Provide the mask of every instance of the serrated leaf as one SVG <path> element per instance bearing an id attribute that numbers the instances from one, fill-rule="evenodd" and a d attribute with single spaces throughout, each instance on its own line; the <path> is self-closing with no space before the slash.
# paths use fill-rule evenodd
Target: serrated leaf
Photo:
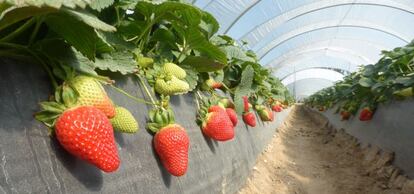
<path id="1" fill-rule="evenodd" d="M 46 39 L 38 42 L 35 46 L 35 48 L 42 52 L 47 57 L 52 60 L 68 66 L 72 67 L 78 71 L 93 75 L 97 75 L 94 70 L 95 68 L 94 63 L 85 57 L 80 53 L 76 51 L 69 45 L 61 39 Z"/>
<path id="2" fill-rule="evenodd" d="M 240 115 L 243 111 L 244 106 L 242 97 L 248 95 L 252 86 L 254 74 L 254 69 L 250 66 L 246 66 L 241 75 L 241 79 L 240 83 L 237 87 L 235 91 L 235 95 L 234 100 L 236 111 Z"/>
<path id="3" fill-rule="evenodd" d="M 78 6 L 78 7 L 85 8 L 85 6 L 90 4 L 91 2 L 91 0 L 22 0 L 18 1 L 14 0 L 6 0 L 7 3 L 18 6 L 19 7 L 26 6 L 45 7 L 50 6 L 48 7 L 60 8 L 63 6 L 74 8 Z"/>
<path id="4" fill-rule="evenodd" d="M 0 18 L 0 30 L 1 30 L 15 23 L 33 16 L 57 12 L 58 10 L 53 8 L 47 7 L 41 7 L 43 8 L 35 7 L 20 7 L 14 6 L 8 8 L 1 13 Z"/>
<path id="5" fill-rule="evenodd" d="M 225 53 L 218 47 L 209 42 L 201 33 L 198 29 L 189 27 L 190 28 L 185 31 L 185 35 L 184 36 L 190 48 L 194 49 L 202 53 L 202 55 L 218 61 L 219 62 L 223 64 L 227 64 L 227 58 Z"/>
<path id="6" fill-rule="evenodd" d="M 209 72 L 216 71 L 222 69 L 225 65 L 218 62 L 210 58 L 202 56 L 187 56 L 184 61 L 181 62 L 181 64 L 190 66 L 197 70 L 199 72 Z"/>
<path id="7" fill-rule="evenodd" d="M 70 44 L 83 54 L 88 58 L 92 60 L 95 58 L 96 46 L 99 38 L 93 28 L 78 20 L 72 17 L 70 17 L 66 14 L 58 13 L 60 14 L 52 14 L 47 17 L 45 21 L 49 27 L 51 29 L 55 32 L 61 36 Z"/>
<path id="8" fill-rule="evenodd" d="M 247 56 L 243 50 L 239 47 L 235 46 L 225 46 L 224 49 L 226 52 L 228 60 L 229 59 L 237 59 L 243 61 L 251 62 L 255 62 L 256 61 L 252 58 Z"/>
<path id="9" fill-rule="evenodd" d="M 118 51 L 120 52 L 115 52 L 110 54 L 106 54 L 102 55 L 102 58 L 96 58 L 95 64 L 95 68 L 96 67 L 102 70 L 109 70 L 113 72 L 120 72 L 120 73 L 125 75 L 126 74 L 135 72 L 137 69 L 136 63 L 133 57 L 133 54 L 126 51 L 122 52 Z"/>
<path id="10" fill-rule="evenodd" d="M 116 28 L 100 20 L 95 16 L 91 14 L 84 11 L 78 10 L 74 10 L 63 8 L 64 9 L 60 9 L 69 15 L 74 17 L 75 18 L 96 29 L 104 31 L 112 32 L 116 31 Z"/>
<path id="11" fill-rule="evenodd" d="M 184 67 L 182 68 L 186 71 L 186 75 L 185 80 L 189 85 L 189 90 L 187 91 L 191 91 L 195 89 L 197 85 L 198 79 L 198 72 L 193 69 L 194 68 L 188 67 Z"/>
<path id="12" fill-rule="evenodd" d="M 202 21 L 200 24 L 201 29 L 205 30 L 207 33 L 207 37 L 212 37 L 218 30 L 220 26 L 216 19 L 210 13 L 203 11 L 202 14 Z"/>
<path id="13" fill-rule="evenodd" d="M 114 3 L 114 0 L 92 0 L 90 4 L 88 5 L 93 9 L 98 11 L 102 11 L 101 10 L 108 7 Z"/>
<path id="14" fill-rule="evenodd" d="M 359 84 L 364 87 L 370 87 L 375 84 L 370 78 L 363 77 L 359 80 Z"/>

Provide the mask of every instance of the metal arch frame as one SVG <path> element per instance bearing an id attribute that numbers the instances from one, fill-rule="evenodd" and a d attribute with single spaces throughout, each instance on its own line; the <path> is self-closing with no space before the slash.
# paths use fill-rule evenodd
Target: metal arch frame
<path id="1" fill-rule="evenodd" d="M 242 16 L 243 16 L 259 3 L 261 2 L 261 0 L 257 0 L 256 2 L 252 4 L 248 7 L 242 12 L 240 14 L 227 28 L 224 32 L 224 34 L 227 34 L 230 29 L 240 20 Z"/>
<path id="2" fill-rule="evenodd" d="M 292 39 L 308 33 L 322 30 L 332 28 L 347 27 L 356 28 L 360 28 L 373 30 L 385 33 L 386 34 L 388 34 L 396 38 L 397 38 L 406 43 L 409 43 L 409 41 L 392 33 L 386 31 L 378 28 L 370 27 L 366 26 L 350 25 L 334 25 L 332 26 L 327 26 L 306 31 L 300 33 L 285 39 L 281 41 L 274 46 L 268 50 L 262 55 L 261 55 L 259 59 L 261 59 L 274 49 L 285 42 L 290 40 Z"/>
<path id="3" fill-rule="evenodd" d="M 348 61 L 348 62 L 353 65 L 348 67 L 358 67 L 361 64 L 358 64 L 352 61 L 347 60 L 344 56 L 344 58 L 340 57 L 331 57 L 333 58 L 340 59 L 344 61 Z M 276 71 L 272 71 L 275 73 L 285 67 L 289 67 L 289 64 L 284 63 L 286 64 L 280 66 L 277 68 L 269 68 Z M 295 67 L 299 67 L 303 65 L 297 65 L 296 62 L 299 62 L 305 60 L 309 60 L 307 59 L 300 59 L 296 61 L 295 62 Z M 332 67 L 332 68 L 344 70 L 349 71 L 349 68 L 348 69 L 344 69 L 340 67 Z M 310 60 L 312 60 L 311 58 Z"/>
<path id="4" fill-rule="evenodd" d="M 329 70 L 333 69 L 338 70 L 342 70 L 348 73 L 352 73 L 350 71 L 345 69 L 339 68 L 333 68 L 318 66 L 314 66 L 316 67 L 308 67 L 301 69 L 300 69 L 297 71 L 291 72 L 284 76 L 278 79 L 283 80 L 289 76 L 297 72 L 311 69 L 322 69 Z M 344 75 L 346 74 L 341 74 Z M 305 79 L 307 79 L 306 77 Z"/>
<path id="5" fill-rule="evenodd" d="M 307 70 L 300 70 L 301 71 L 296 71 L 283 79 L 279 80 L 282 82 L 290 76 L 296 73 L 302 72 Z M 341 74 L 338 72 L 332 70 L 326 69 L 322 69 L 325 71 L 333 72 L 333 73 L 342 75 L 344 74 Z M 302 80 L 302 79 L 306 79 L 307 78 L 296 79 L 295 77 L 295 81 Z M 321 69 L 319 68 L 310 68 L 313 69 Z M 316 77 L 314 78 L 318 78 L 320 77 Z M 331 80 L 329 81 L 333 81 L 335 80 Z M 308 70 L 310 69 L 306 69 Z M 328 78 L 327 80 L 329 80 Z M 287 83 L 286 85 L 288 85 Z"/>
<path id="6" fill-rule="evenodd" d="M 331 5 L 327 5 L 323 7 L 320 7 L 316 9 L 312 9 L 307 11 L 306 10 L 303 12 L 290 17 L 290 18 L 286 19 L 280 23 L 285 23 L 290 21 L 294 19 L 310 13 L 311 13 L 325 9 L 336 7 L 351 5 L 362 5 L 373 6 L 386 7 L 406 12 L 414 15 L 414 11 L 412 10 L 405 9 L 400 7 L 393 6 L 379 3 L 368 3 L 358 2 L 346 3 L 342 3 L 334 4 L 338 2 L 331 2 L 332 4 Z M 319 3 L 320 2 L 316 2 L 314 3 L 303 5 L 301 6 L 288 11 L 289 12 L 285 12 L 285 14 L 276 16 L 269 19 L 256 26 L 244 34 L 239 38 L 236 40 L 241 40 L 245 38 L 248 34 L 250 34 L 259 27 L 263 26 L 271 21 L 276 20 L 279 18 L 285 17 L 296 10 L 302 9 L 306 6 Z M 242 15 L 240 15 L 236 20 L 238 21 Z M 280 25 L 278 25 L 273 28 L 275 28 Z"/>
<path id="7" fill-rule="evenodd" d="M 341 53 L 345 54 L 346 55 L 353 56 L 361 59 L 361 61 L 365 61 L 367 63 L 371 63 L 375 60 L 369 59 L 367 57 L 363 57 L 358 55 L 354 53 L 349 49 L 345 49 L 342 51 L 337 50 L 334 48 L 343 48 L 341 47 L 337 47 L 327 46 L 325 47 L 319 47 L 306 50 L 302 52 L 297 53 L 296 57 L 297 56 L 304 55 L 310 53 L 316 53 L 323 52 L 328 50 L 332 52 Z M 265 67 L 268 67 L 272 69 L 276 69 L 279 67 L 283 67 L 286 65 L 281 65 L 279 64 L 283 64 L 290 59 L 296 56 L 293 56 L 293 52 L 294 54 L 296 50 L 300 50 L 298 49 L 293 49 L 295 50 L 291 52 L 292 54 L 279 62 L 278 64 L 274 65 L 265 65 Z M 347 60 L 347 61 L 352 62 L 354 61 Z M 282 57 L 278 57 L 278 59 L 280 58 Z M 274 59 L 272 62 L 275 61 Z M 339 58 L 341 57 L 336 57 Z"/>
<path id="8" fill-rule="evenodd" d="M 303 49 L 319 43 L 321 43 L 333 40 L 349 40 L 362 41 L 366 42 L 371 45 L 378 48 L 379 50 L 383 50 L 388 48 L 386 47 L 370 41 L 364 40 L 355 39 L 351 38 L 330 38 L 322 41 L 320 40 L 307 43 L 295 48 L 296 49 L 291 49 L 284 54 L 277 57 L 276 57 L 266 64 L 263 66 L 269 66 L 273 67 L 271 64 L 275 62 L 278 59 L 284 56 L 288 56 L 285 60 L 281 60 L 283 61 L 288 60 L 286 59 L 291 58 L 291 55 L 293 55 L 297 53 L 297 51 L 303 51 Z M 351 52 L 349 52 L 350 55 L 354 55 L 360 58 L 368 63 L 371 63 L 375 61 L 361 55 L 354 54 Z M 323 48 L 330 48 L 333 46 L 326 46 Z M 304 52 L 300 52 L 298 53 L 302 53 Z M 343 47 L 338 47 L 341 48 Z M 347 52 L 342 52 L 345 53 Z"/>

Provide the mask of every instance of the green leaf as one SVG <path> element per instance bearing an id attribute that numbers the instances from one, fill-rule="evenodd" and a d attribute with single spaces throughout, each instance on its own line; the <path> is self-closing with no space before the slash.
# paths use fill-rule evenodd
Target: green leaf
<path id="1" fill-rule="evenodd" d="M 246 66 L 246 67 L 243 71 L 241 76 L 241 80 L 235 91 L 234 104 L 235 102 L 236 112 L 240 115 L 243 111 L 244 106 L 242 97 L 244 96 L 248 96 L 250 92 L 253 81 L 254 73 L 254 69 L 250 66 Z"/>
<path id="2" fill-rule="evenodd" d="M 58 10 L 53 8 L 47 7 L 37 8 L 39 7 L 18 7 L 12 6 L 14 7 L 10 7 L 1 13 L 0 18 L 0 30 L 1 30 L 7 27 L 20 21 L 28 18 L 34 16 L 57 12 Z"/>
<path id="3" fill-rule="evenodd" d="M 96 58 L 95 65 L 98 68 L 102 70 L 109 70 L 113 72 L 119 72 L 124 75 L 126 74 L 135 72 L 137 69 L 136 63 L 133 57 L 133 54 L 126 51 L 121 52 L 119 51 L 120 52 L 115 52 L 110 54 L 106 54 L 102 55 L 102 58 Z"/>
<path id="4" fill-rule="evenodd" d="M 63 6 L 74 8 L 77 6 L 83 8 L 85 8 L 85 6 L 91 3 L 90 0 L 22 0 L 18 1 L 14 0 L 6 0 L 6 2 L 7 2 L 18 7 L 28 6 L 43 7 L 47 7 L 47 6 L 56 8 L 60 8 Z"/>
<path id="5" fill-rule="evenodd" d="M 190 67 L 181 67 L 186 71 L 186 75 L 185 80 L 189 85 L 189 89 L 190 87 L 189 91 L 191 91 L 195 89 L 197 85 L 198 77 L 198 72 L 192 68 Z"/>
<path id="6" fill-rule="evenodd" d="M 229 59 L 237 59 L 243 61 L 251 62 L 255 62 L 256 61 L 252 58 L 247 56 L 243 50 L 239 47 L 235 46 L 225 46 L 224 49 L 226 52 L 228 60 Z"/>
<path id="7" fill-rule="evenodd" d="M 405 86 L 409 86 L 414 84 L 414 75 L 413 77 L 409 77 L 401 76 L 402 77 L 398 77 L 395 79 L 395 83 L 401 84 Z"/>
<path id="8" fill-rule="evenodd" d="M 363 77 L 359 80 L 359 84 L 364 87 L 370 87 L 375 84 L 370 78 Z"/>
<path id="9" fill-rule="evenodd" d="M 212 37 L 218 30 L 220 26 L 216 19 L 210 13 L 203 11 L 202 14 L 202 20 L 200 24 L 200 28 L 207 32 L 207 37 Z"/>
<path id="10" fill-rule="evenodd" d="M 191 48 L 201 52 L 201 55 L 209 57 L 209 58 L 214 59 L 223 64 L 227 64 L 227 58 L 225 53 L 218 47 L 209 42 L 201 33 L 198 29 L 194 28 L 190 28 L 186 31 L 184 36 L 187 42 L 187 43 L 190 47 Z"/>
<path id="11" fill-rule="evenodd" d="M 108 7 L 114 3 L 114 0 L 92 0 L 90 4 L 88 5 L 93 9 L 98 11 L 102 11 L 101 10 Z"/>
<path id="12" fill-rule="evenodd" d="M 84 11 L 78 10 L 74 10 L 63 8 L 62 11 L 63 11 L 69 15 L 74 17 L 75 18 L 96 29 L 104 31 L 112 32 L 116 31 L 116 28 L 100 20 L 95 16 L 91 14 Z"/>
<path id="13" fill-rule="evenodd" d="M 68 14 L 53 14 L 48 16 L 45 21 L 50 28 L 55 32 L 61 36 L 70 44 L 88 58 L 92 60 L 95 58 L 96 46 L 99 38 L 93 28 L 78 20 L 72 17 L 68 17 Z"/>
<path id="14" fill-rule="evenodd" d="M 207 57 L 199 56 L 187 56 L 183 62 L 181 62 L 181 64 L 190 66 L 197 70 L 199 72 L 209 72 L 216 71 L 222 69 L 225 65 L 218 62 Z"/>
<path id="15" fill-rule="evenodd" d="M 39 42 L 33 47 L 40 51 L 46 56 L 50 59 L 61 64 L 66 65 L 72 67 L 78 71 L 93 75 L 97 75 L 95 71 L 94 72 L 95 67 L 94 63 L 88 59 L 78 52 L 77 52 L 69 45 L 61 39 L 46 39 Z"/>

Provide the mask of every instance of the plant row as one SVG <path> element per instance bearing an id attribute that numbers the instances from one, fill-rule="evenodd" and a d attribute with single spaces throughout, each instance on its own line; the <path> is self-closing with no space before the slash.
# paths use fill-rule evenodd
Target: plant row
<path id="1" fill-rule="evenodd" d="M 107 95 L 105 88 L 110 87 L 138 103 L 150 104 L 152 108 L 148 113 L 146 127 L 150 133 L 154 134 L 153 145 L 166 170 L 175 176 L 181 176 L 185 174 L 188 164 L 189 138 L 184 128 L 175 122 L 175 115 L 169 104 L 170 96 L 181 95 L 191 92 L 197 105 L 197 121 L 204 135 L 218 141 L 227 141 L 234 138 L 234 129 L 237 124 L 237 114 L 242 115 L 243 121 L 253 128 L 256 124 L 255 110 L 262 121 L 273 121 L 273 110 L 279 112 L 294 100 L 278 79 L 272 76 L 269 70 L 262 68 L 253 52 L 245 50 L 230 37 L 216 34 L 219 28 L 218 22 L 212 15 L 191 5 L 179 2 L 165 1 L 161 3 L 133 0 L 119 0 L 11 1 L 5 0 L 0 2 L 0 56 L 24 60 L 43 68 L 49 77 L 54 91 L 48 100 L 40 103 L 41 110 L 35 114 L 36 119 L 44 123 L 48 128 L 51 136 L 56 138 L 68 152 L 92 164 L 106 172 L 115 172 L 121 163 L 114 138 L 114 131 L 132 134 L 138 132 L 139 124 L 129 110 L 120 106 Z M 117 87 L 110 75 L 126 76 L 137 83 L 137 91 L 141 89 L 146 92 L 144 98 L 140 98 Z"/>
<path id="2" fill-rule="evenodd" d="M 337 105 L 336 113 L 340 112 L 342 120 L 348 120 L 351 116 L 356 114 L 360 108 L 362 109 L 358 118 L 362 121 L 366 121 L 371 120 L 378 105 L 388 103 L 395 100 L 403 100 L 409 98 L 411 99 L 413 95 L 414 77 L 414 41 L 405 46 L 396 48 L 391 51 L 382 51 L 383 57 L 377 63 L 359 67 L 358 71 L 352 73 L 344 77 L 344 80 L 337 82 L 332 86 L 324 89 L 307 98 L 304 102 L 309 106 L 318 108 L 320 112 Z"/>

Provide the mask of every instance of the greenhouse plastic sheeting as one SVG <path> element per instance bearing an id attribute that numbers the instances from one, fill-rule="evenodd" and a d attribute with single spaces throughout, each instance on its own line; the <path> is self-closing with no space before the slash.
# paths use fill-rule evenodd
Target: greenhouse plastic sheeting
<path id="1" fill-rule="evenodd" d="M 288 114 L 288 109 L 276 115 L 276 121 L 266 124 L 259 122 L 257 128 L 249 128 L 239 119 L 235 139 L 228 142 L 217 142 L 204 137 L 195 122 L 196 112 L 192 94 L 171 98 L 171 104 L 176 116 L 177 123 L 181 124 L 188 132 L 190 139 L 189 167 L 186 175 L 179 178 L 171 176 L 164 169 L 155 155 L 152 145 L 152 137 L 144 128 L 146 121 L 146 116 L 150 107 L 140 104 L 109 88 L 107 90 L 110 96 L 117 104 L 128 108 L 139 122 L 141 129 L 136 135 L 115 133 L 122 165 L 115 173 L 107 174 L 67 153 L 59 144 L 56 139 L 49 136 L 47 128 L 33 118 L 33 113 L 39 110 L 39 102 L 47 99 L 51 91 L 51 85 L 46 74 L 42 70 L 40 66 L 0 59 L 0 63 L 3 69 L 0 74 L 0 193 L 236 193 L 245 182 L 254 164 L 257 157 L 274 135 L 277 128 Z M 117 85 L 132 94 L 137 94 L 140 98 L 144 96 L 137 83 L 131 77 L 127 78 L 115 75 L 111 75 L 116 81 Z"/>
<path id="2" fill-rule="evenodd" d="M 286 86 L 290 92 L 296 99 L 300 100 L 314 93 L 314 92 L 326 87 L 332 86 L 334 83 L 333 81 L 321 78 L 306 78 L 308 79 L 304 79 L 293 82 L 287 85 Z"/>
<path id="3" fill-rule="evenodd" d="M 385 150 L 395 152 L 395 156 L 394 165 L 403 170 L 404 174 L 408 175 L 410 178 L 414 178 L 414 131 L 414 101 L 412 100 L 400 101 L 390 103 L 386 105 L 380 105 L 377 109 L 371 121 L 363 122 L 359 121 L 358 117 L 351 117 L 351 119 L 347 121 L 341 121 L 341 118 L 339 114 L 335 114 L 336 107 L 320 113 L 326 117 L 335 128 L 340 129 L 345 129 L 345 131 L 358 139 L 363 143 L 377 146 Z M 319 111 L 313 109 L 315 116 Z M 359 115 L 359 111 L 358 113 L 355 115 Z"/>
<path id="4" fill-rule="evenodd" d="M 324 67 L 326 63 L 331 62 L 330 68 L 346 70 L 344 66 L 349 65 L 354 67 L 358 65 L 365 65 L 376 62 L 380 57 L 381 50 L 390 50 L 396 47 L 405 45 L 414 38 L 414 28 L 410 28 L 414 22 L 414 1 L 410 0 L 195 0 L 191 2 L 204 10 L 208 11 L 218 18 L 221 26 L 219 33 L 224 33 L 236 38 L 240 43 L 247 42 L 246 48 L 256 52 L 262 64 L 271 68 L 276 75 L 285 77 L 296 72 L 284 66 L 293 66 L 299 70 Z M 313 60 L 311 64 L 307 63 L 308 59 Z M 331 57 L 338 58 L 335 62 Z M 351 67 L 350 72 L 356 69 Z"/>

